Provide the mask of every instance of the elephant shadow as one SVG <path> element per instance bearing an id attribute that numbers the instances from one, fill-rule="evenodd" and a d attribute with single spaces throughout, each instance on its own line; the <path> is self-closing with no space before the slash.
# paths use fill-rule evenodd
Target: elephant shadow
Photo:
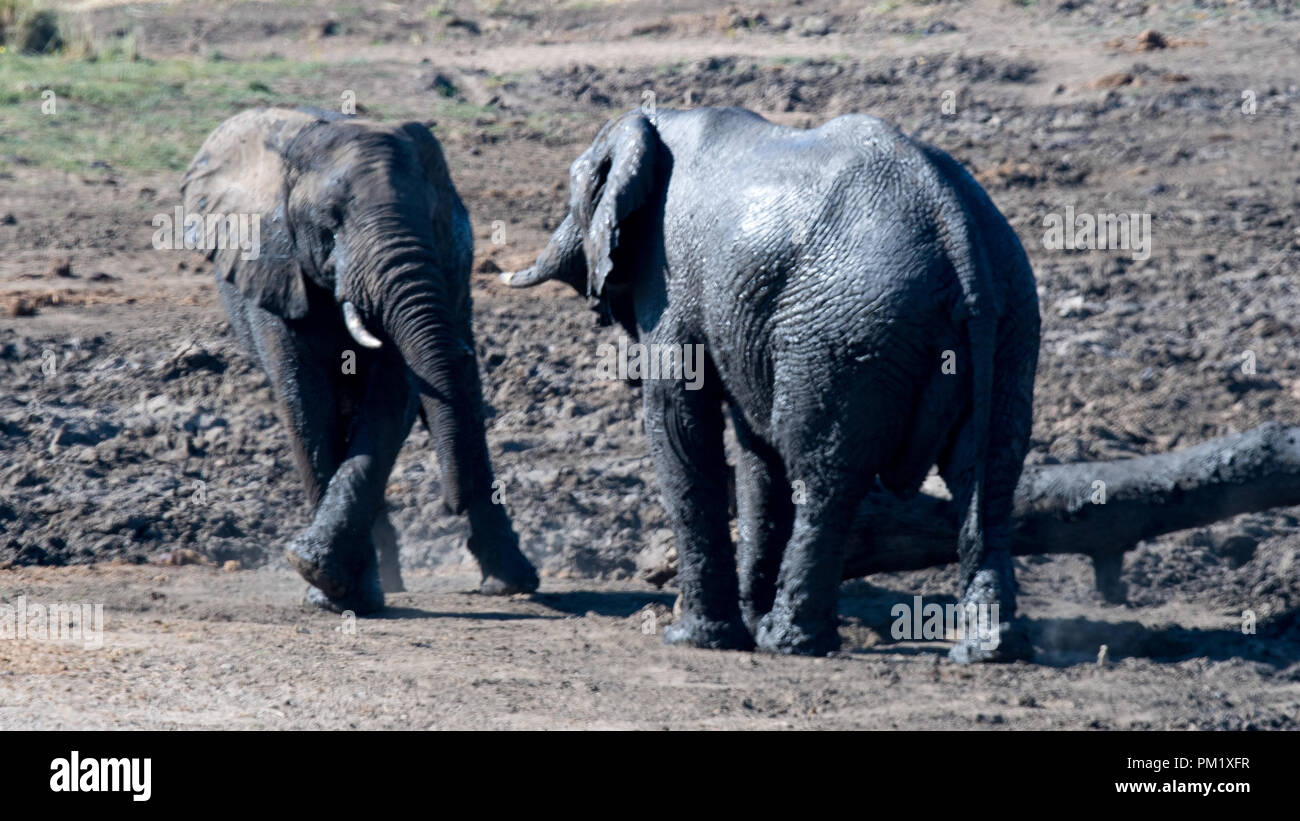
<path id="1" fill-rule="evenodd" d="M 1161 662 L 1175 662 L 1197 657 L 1217 661 L 1239 659 L 1266 664 L 1278 670 L 1300 661 L 1300 608 L 1293 608 L 1257 622 L 1253 633 L 1243 633 L 1241 628 L 1207 628 L 1172 625 L 1149 626 L 1131 620 L 1114 622 L 1084 618 L 1024 618 L 1025 625 L 1035 650 L 1034 663 L 1055 668 L 1097 663 L 1099 648 L 1106 644 L 1108 658 L 1114 661 L 1125 658 L 1143 658 Z M 853 652 L 865 654 L 946 655 L 947 644 L 938 642 L 900 642 L 892 637 L 893 609 L 897 604 L 912 605 L 914 594 L 857 582 L 850 595 L 841 597 L 840 614 L 843 626 L 850 630 L 867 628 L 876 634 L 879 642 Z M 925 602 L 946 606 L 957 602 L 951 595 L 925 596 Z"/>
<path id="2" fill-rule="evenodd" d="M 581 616 L 591 613 L 608 617 L 626 618 L 651 605 L 659 605 L 671 609 L 676 598 L 674 594 L 637 591 L 591 591 L 580 590 L 532 594 L 531 601 L 568 615 Z"/>
<path id="3" fill-rule="evenodd" d="M 1083 618 L 1030 620 L 1029 627 L 1031 639 L 1038 650 L 1035 660 L 1042 664 L 1061 667 L 1096 663 L 1100 645 L 1106 644 L 1110 659 L 1143 658 L 1163 662 L 1175 662 L 1195 658 L 1219 661 L 1238 659 L 1266 664 L 1275 669 L 1281 669 L 1300 661 L 1300 608 L 1293 608 L 1257 623 L 1254 633 L 1244 633 L 1241 628 L 1192 628 L 1175 625 L 1148 626 L 1134 621 L 1106 622 Z"/>
<path id="4" fill-rule="evenodd" d="M 495 611 L 483 612 L 451 611 L 431 611 L 413 607 L 389 606 L 383 610 L 366 616 L 367 620 L 459 619 L 490 621 L 505 621 L 547 619 L 556 619 L 560 617 L 528 613 L 515 613 Z"/>
<path id="5" fill-rule="evenodd" d="M 570 617 L 591 614 L 608 617 L 625 618 L 643 610 L 648 606 L 656 605 L 671 610 L 676 598 L 674 594 L 637 591 L 602 591 L 577 590 L 571 591 L 533 593 L 528 597 L 529 601 L 556 612 L 554 614 L 526 613 L 495 611 L 480 612 L 458 611 L 434 611 L 408 606 L 390 606 L 366 618 L 370 620 L 442 619 L 465 619 L 491 621 L 542 620 L 558 620 Z"/>

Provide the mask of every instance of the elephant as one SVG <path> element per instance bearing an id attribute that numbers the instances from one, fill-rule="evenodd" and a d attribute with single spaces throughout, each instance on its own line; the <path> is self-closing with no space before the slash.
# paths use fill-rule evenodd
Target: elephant
<path id="1" fill-rule="evenodd" d="M 482 570 L 481 593 L 534 592 L 539 577 L 523 553 L 505 507 L 492 502 L 493 473 L 485 440 L 483 403 L 471 325 L 470 275 L 472 236 L 468 215 L 454 187 L 439 143 L 422 123 L 382 124 L 315 109 L 257 108 L 229 117 L 206 139 L 186 171 L 181 185 L 187 247 L 200 248 L 212 262 L 219 293 L 235 337 L 267 373 L 312 510 L 311 523 L 284 548 L 289 563 L 309 582 L 307 601 L 326 609 L 364 614 L 384 608 L 384 593 L 402 589 L 395 532 L 386 513 L 385 488 L 396 458 L 418 415 L 430 431 L 442 476 L 442 507 L 469 518 L 468 546 Z M 258 243 L 235 243 L 227 235 L 234 216 L 248 217 Z"/>
<path id="2" fill-rule="evenodd" d="M 949 155 L 871 116 L 850 113 L 810 129 L 784 128 L 740 107 L 627 112 L 607 122 L 570 168 L 568 213 L 530 268 L 501 275 L 514 288 L 552 280 L 566 283 L 588 298 L 602 325 L 617 323 L 642 351 L 703 352 L 703 378 L 692 384 L 678 368 L 641 381 L 643 420 L 663 500 L 677 544 L 681 617 L 663 631 L 665 644 L 817 655 L 839 649 L 837 602 L 846 535 L 864 493 L 880 488 L 910 498 L 936 465 L 959 507 L 960 604 L 989 607 L 993 637 L 961 636 L 948 654 L 961 662 L 1008 660 L 1032 655 L 1024 623 L 1016 614 L 1016 584 L 1009 549 L 1012 498 L 1028 447 L 1040 328 L 1036 283 L 1026 255 L 1012 228 L 970 174 Z M 739 445 L 735 471 L 738 549 L 732 545 L 726 498 L 725 405 Z"/>

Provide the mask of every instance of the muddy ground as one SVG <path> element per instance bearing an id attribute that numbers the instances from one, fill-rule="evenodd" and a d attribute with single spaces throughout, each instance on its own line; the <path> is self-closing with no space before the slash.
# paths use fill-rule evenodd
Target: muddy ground
<path id="1" fill-rule="evenodd" d="M 302 585 L 278 553 L 308 517 L 266 381 L 235 348 L 200 257 L 152 249 L 152 217 L 177 205 L 177 174 L 87 163 L 79 172 L 55 171 L 8 154 L 0 128 L 0 448 L 0 599 L 104 603 L 104 647 L 0 640 L 0 727 L 709 727 L 1296 728 L 1300 722 L 1300 508 L 1254 514 L 1143 544 L 1125 559 L 1126 607 L 1101 602 L 1087 561 L 1073 557 L 1017 560 L 1038 663 L 969 669 L 947 663 L 942 643 L 895 642 L 888 610 L 915 594 L 951 602 L 953 568 L 873 577 L 844 585 L 842 654 L 822 660 L 664 649 L 655 634 L 670 620 L 675 593 L 640 580 L 672 545 L 649 465 L 635 390 L 596 378 L 596 345 L 614 339 L 575 296 L 557 287 L 507 293 L 494 271 L 525 266 L 563 215 L 568 165 L 611 113 L 640 105 L 743 105 L 795 126 L 854 110 L 880 115 L 950 152 L 974 172 L 1019 233 L 1039 279 L 1044 325 L 1031 463 L 1108 459 L 1167 450 L 1276 419 L 1294 425 L 1300 400 L 1300 88 L 1296 88 L 1300 25 L 1293 3 L 1062 3 L 732 4 L 687 0 L 670 3 L 362 3 L 329 13 L 322 4 L 90 4 L 95 31 L 132 28 L 146 57 L 242 60 L 272 55 L 321 63 L 312 77 L 286 78 L 274 91 L 331 106 L 350 88 L 362 109 L 409 111 L 453 101 L 467 114 L 434 124 L 476 227 L 476 338 L 490 412 L 488 442 L 525 550 L 543 571 L 542 593 L 502 601 L 476 596 L 461 521 L 438 513 L 438 469 L 422 429 L 412 435 L 388 487 L 411 592 L 394 596 L 387 617 L 347 624 L 301 607 Z M 1152 214 L 1152 254 L 1045 249 L 1043 216 L 1065 210 Z M 1257 618 L 1255 633 L 1242 633 L 1244 611 Z"/>

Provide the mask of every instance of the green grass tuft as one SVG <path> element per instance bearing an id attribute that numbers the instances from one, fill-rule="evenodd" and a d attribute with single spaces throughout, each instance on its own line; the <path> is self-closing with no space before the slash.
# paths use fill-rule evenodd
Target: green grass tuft
<path id="1" fill-rule="evenodd" d="M 119 59 L 27 56 L 8 54 L 0 56 L 0 163 L 0 169 L 17 161 L 63 171 L 86 171 L 93 162 L 105 162 L 116 169 L 152 171 L 183 171 L 203 138 L 225 118 L 242 109 L 258 105 L 321 104 L 321 100 L 276 91 L 278 82 L 313 76 L 315 65 L 281 60 L 229 61 L 171 59 L 154 61 L 131 55 Z M 53 113 L 49 109 L 49 91 L 53 91 Z"/>

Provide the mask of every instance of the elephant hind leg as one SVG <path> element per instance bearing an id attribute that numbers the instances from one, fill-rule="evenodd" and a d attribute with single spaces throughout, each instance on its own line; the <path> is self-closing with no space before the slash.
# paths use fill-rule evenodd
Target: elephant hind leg
<path id="1" fill-rule="evenodd" d="M 741 618 L 734 550 L 730 538 L 721 398 L 716 372 L 709 372 L 699 390 L 688 390 L 683 380 L 646 380 L 642 385 L 645 425 L 666 511 L 674 529 L 679 557 L 678 582 L 681 590 L 682 612 L 680 619 L 664 631 L 664 643 L 715 649 L 752 649 L 753 641 Z"/>
<path id="2" fill-rule="evenodd" d="M 823 655 L 839 648 L 838 617 L 838 593 L 843 567 L 843 549 L 857 506 L 867 489 L 857 471 L 834 471 L 797 473 L 795 494 L 797 499 L 790 538 L 781 559 L 774 600 L 770 610 L 759 621 L 755 636 L 758 647 L 764 651 L 785 654 Z"/>
<path id="3" fill-rule="evenodd" d="M 759 620 L 773 607 L 782 557 L 792 532 L 794 513 L 792 494 L 781 459 L 771 447 L 758 440 L 740 414 L 733 407 L 733 419 L 741 448 L 736 475 L 736 496 L 739 540 L 738 553 L 739 593 L 742 616 L 749 631 L 756 632 Z"/>
<path id="4" fill-rule="evenodd" d="M 823 655 L 839 648 L 838 598 L 844 559 L 844 546 L 859 504 L 898 446 L 904 425 L 893 401 L 888 372 L 863 369 L 854 380 L 846 380 L 833 386 L 815 381 L 819 369 L 804 367 L 793 371 L 793 379 L 783 384 L 778 378 L 778 390 L 796 400 L 780 406 L 772 421 L 773 441 L 784 462 L 794 510 L 791 532 L 780 563 L 775 597 L 770 611 L 761 618 L 754 638 L 762 651 L 786 654 Z"/>
<path id="5" fill-rule="evenodd" d="M 1011 521 L 1015 490 L 1028 448 L 1032 415 L 1032 394 L 1037 349 L 1026 350 L 1011 343 L 1023 331 L 1004 325 L 993 361 L 994 388 L 989 400 L 987 444 L 982 463 L 976 463 L 974 416 L 968 416 L 954 440 L 952 451 L 940 465 L 940 472 L 953 494 L 955 504 L 968 511 L 968 521 L 963 531 L 958 550 L 980 550 L 979 555 L 962 555 L 963 570 L 960 594 L 962 605 L 990 608 L 985 622 L 998 625 L 994 636 L 965 635 L 949 653 L 956 661 L 1008 661 L 1030 658 L 1033 652 L 1023 622 L 1017 618 L 1017 589 L 1011 552 Z M 1026 338 L 1037 340 L 1037 326 Z M 979 533 L 966 532 L 974 525 Z"/>

